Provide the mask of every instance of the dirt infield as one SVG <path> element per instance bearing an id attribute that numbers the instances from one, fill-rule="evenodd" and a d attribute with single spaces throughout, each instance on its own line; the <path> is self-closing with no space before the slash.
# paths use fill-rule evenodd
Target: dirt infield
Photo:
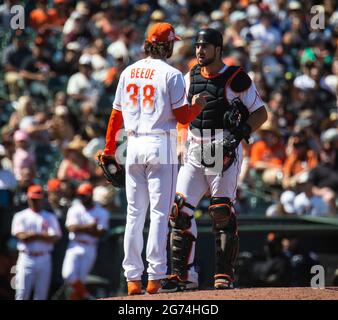
<path id="1" fill-rule="evenodd" d="M 329 287 L 324 289 L 300 288 L 259 288 L 239 289 L 219 291 L 211 290 L 207 290 L 187 292 L 182 292 L 166 294 L 145 295 L 131 296 L 132 297 L 124 296 L 109 298 L 104 300 L 338 300 L 338 287 Z"/>

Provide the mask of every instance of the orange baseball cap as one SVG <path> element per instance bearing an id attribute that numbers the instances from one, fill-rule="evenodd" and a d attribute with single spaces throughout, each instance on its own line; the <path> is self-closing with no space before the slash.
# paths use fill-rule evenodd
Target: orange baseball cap
<path id="1" fill-rule="evenodd" d="M 177 40 L 181 40 L 181 38 L 176 35 L 175 32 L 174 28 L 171 24 L 163 22 L 159 22 L 161 23 L 156 23 L 151 26 L 148 32 L 147 38 L 146 40 L 150 42 L 168 42 Z"/>
<path id="2" fill-rule="evenodd" d="M 54 0 L 54 4 L 59 4 L 68 3 L 68 0 Z"/>
<path id="3" fill-rule="evenodd" d="M 39 185 L 30 185 L 32 186 L 28 187 L 27 193 L 27 197 L 30 199 L 43 199 L 44 197 L 44 193 L 42 187 Z"/>
<path id="4" fill-rule="evenodd" d="M 53 192 L 57 191 L 60 187 L 61 183 L 61 180 L 57 179 L 51 179 L 49 180 L 48 180 L 47 184 L 47 188 L 48 192 Z"/>
<path id="5" fill-rule="evenodd" d="M 93 193 L 93 188 L 92 184 L 88 183 L 84 183 L 80 185 L 77 189 L 77 194 L 80 195 L 92 195 Z"/>

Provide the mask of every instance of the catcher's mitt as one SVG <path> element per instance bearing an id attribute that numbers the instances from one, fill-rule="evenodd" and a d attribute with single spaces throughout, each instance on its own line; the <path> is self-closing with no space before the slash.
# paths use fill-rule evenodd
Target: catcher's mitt
<path id="1" fill-rule="evenodd" d="M 101 155 L 98 155 L 98 164 L 101 168 L 105 177 L 109 183 L 110 183 L 115 187 L 120 188 L 124 188 L 125 186 L 125 171 L 124 167 L 117 162 L 115 158 L 111 156 L 107 156 L 103 154 L 99 154 Z"/>
<path id="2" fill-rule="evenodd" d="M 201 149 L 200 147 L 201 153 L 201 163 L 206 167 L 211 168 L 215 166 L 218 161 L 222 156 L 223 162 L 219 168 L 224 172 L 226 170 L 230 167 L 236 158 L 236 149 L 239 144 L 238 140 L 231 134 L 222 140 L 215 140 L 209 143 L 203 144 Z"/>

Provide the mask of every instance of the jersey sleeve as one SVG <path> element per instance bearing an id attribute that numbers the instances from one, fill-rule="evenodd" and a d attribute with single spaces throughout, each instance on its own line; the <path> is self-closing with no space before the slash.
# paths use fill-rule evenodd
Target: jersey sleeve
<path id="1" fill-rule="evenodd" d="M 185 74 L 184 78 L 186 91 L 186 94 L 188 97 L 190 85 L 190 72 L 189 72 Z"/>
<path id="2" fill-rule="evenodd" d="M 188 104 L 186 93 L 186 89 L 185 84 L 182 73 L 176 73 L 169 79 L 168 86 L 171 104 L 172 109 L 176 109 Z"/>
<path id="3" fill-rule="evenodd" d="M 76 225 L 80 224 L 80 223 L 77 211 L 74 207 L 72 207 L 68 209 L 66 221 L 65 223 L 66 227 L 73 226 L 71 225 Z"/>
<path id="4" fill-rule="evenodd" d="M 58 221 L 56 217 L 54 216 L 53 215 L 51 219 L 50 230 L 49 228 L 48 232 L 50 235 L 54 235 L 60 237 L 62 236 L 62 234 L 60 226 Z"/>
<path id="5" fill-rule="evenodd" d="M 122 111 L 123 99 L 123 91 L 124 77 L 124 73 L 123 71 L 120 77 L 115 95 L 115 98 L 113 104 L 113 109 L 115 109 L 119 111 Z"/>
<path id="6" fill-rule="evenodd" d="M 22 216 L 23 215 L 16 214 L 13 219 L 11 229 L 11 234 L 14 236 L 21 232 L 25 232 L 24 222 Z"/>
<path id="7" fill-rule="evenodd" d="M 265 105 L 259 94 L 254 83 L 252 82 L 250 86 L 246 91 L 239 93 L 239 97 L 243 104 L 247 107 L 250 114 L 252 113 L 261 107 Z"/>

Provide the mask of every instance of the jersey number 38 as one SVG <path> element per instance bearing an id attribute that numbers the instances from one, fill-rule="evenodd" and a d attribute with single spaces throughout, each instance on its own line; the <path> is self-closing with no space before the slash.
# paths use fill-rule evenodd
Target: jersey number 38
<path id="1" fill-rule="evenodd" d="M 140 105 L 142 108 L 142 112 L 147 113 L 151 113 L 153 112 L 154 104 L 154 100 L 155 90 L 154 86 L 148 84 L 142 87 L 140 87 L 133 83 L 129 83 L 127 87 L 128 100 L 129 100 L 126 104 L 128 108 L 134 109 L 138 107 Z"/>

